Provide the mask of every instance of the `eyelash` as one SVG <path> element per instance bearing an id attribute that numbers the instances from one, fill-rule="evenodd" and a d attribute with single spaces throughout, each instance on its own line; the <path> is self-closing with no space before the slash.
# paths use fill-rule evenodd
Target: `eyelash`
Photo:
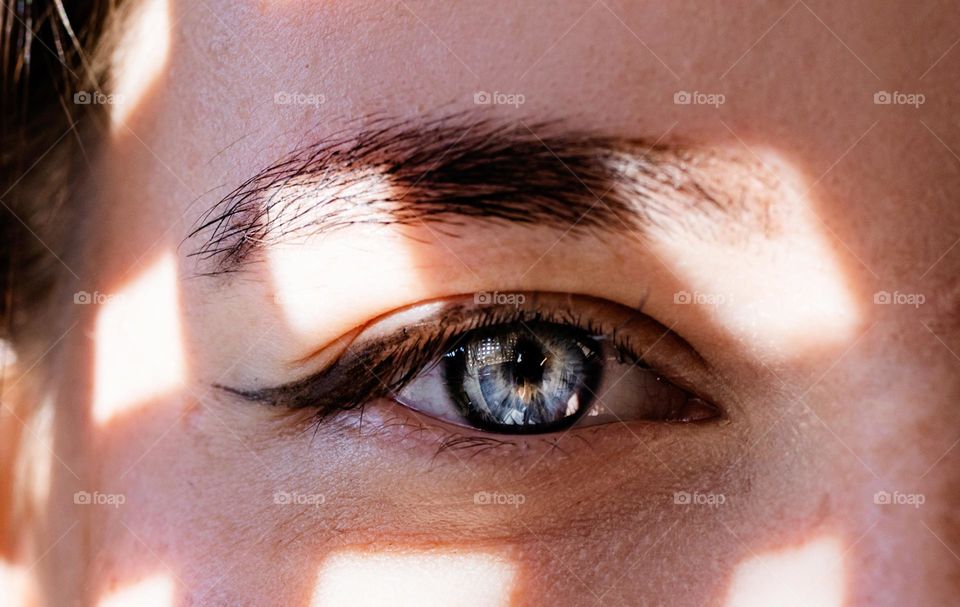
<path id="1" fill-rule="evenodd" d="M 299 381 L 278 388 L 262 390 L 244 390 L 218 384 L 216 387 L 249 400 L 279 405 L 292 409 L 315 408 L 318 422 L 338 412 L 354 410 L 373 399 L 387 397 L 392 398 L 430 365 L 438 363 L 441 356 L 454 347 L 462 336 L 473 330 L 516 323 L 541 321 L 569 325 L 591 334 L 601 335 L 612 340 L 612 345 L 622 360 L 638 361 L 642 358 L 618 332 L 616 327 L 605 327 L 572 311 L 523 310 L 519 308 L 482 308 L 470 313 L 466 322 L 438 327 L 434 322 L 425 321 L 413 327 L 421 330 L 414 336 L 409 328 L 404 328 L 400 333 L 365 345 L 354 353 L 347 352 L 325 369 Z M 278 402 L 286 396 L 293 396 L 292 402 Z M 391 367 L 383 373 L 377 372 L 387 365 Z M 454 309 L 447 313 L 458 314 Z"/>
<path id="2" fill-rule="evenodd" d="M 396 395 L 419 376 L 428 371 L 467 334 L 478 329 L 536 321 L 568 325 L 609 343 L 619 362 L 648 367 L 638 343 L 634 343 L 635 332 L 622 330 L 626 325 L 635 321 L 655 327 L 659 342 L 668 334 L 685 346 L 702 363 L 698 353 L 681 338 L 644 314 L 641 306 L 631 309 L 619 306 L 620 323 L 601 322 L 574 308 L 573 297 L 584 300 L 591 298 L 550 294 L 531 294 L 535 305 L 526 307 L 505 305 L 485 307 L 464 304 L 449 304 L 437 312 L 379 339 L 363 340 L 367 327 L 360 330 L 359 345 L 350 344 L 347 350 L 325 368 L 302 379 L 276 387 L 246 390 L 220 385 L 216 387 L 247 400 L 268 405 L 285 413 L 310 411 L 309 417 L 294 416 L 295 427 L 317 432 L 322 425 L 343 413 L 359 411 L 359 422 L 362 427 L 364 409 L 367 404 L 383 398 L 397 403 Z M 486 436 L 448 430 L 438 426 L 444 434 L 437 454 L 447 449 L 486 450 L 513 443 L 502 436 Z M 552 298 L 552 304 L 542 307 L 538 297 Z M 551 444 L 550 435 L 540 435 L 539 439 Z M 685 389 L 684 382 L 673 382 Z"/>

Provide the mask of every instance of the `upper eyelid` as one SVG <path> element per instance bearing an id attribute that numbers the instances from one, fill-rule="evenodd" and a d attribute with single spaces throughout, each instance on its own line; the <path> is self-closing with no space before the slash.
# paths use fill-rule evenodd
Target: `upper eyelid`
<path id="1" fill-rule="evenodd" d="M 459 324 L 449 328 L 442 334 L 433 329 L 434 323 L 429 320 L 422 320 L 423 332 L 411 332 L 409 327 L 402 327 L 385 336 L 369 339 L 357 335 L 353 345 L 326 367 L 305 377 L 277 386 L 263 388 L 243 389 L 220 385 L 214 387 L 247 400 L 292 409 L 316 408 L 321 415 L 362 405 L 368 395 L 393 396 L 427 364 L 439 358 L 451 345 L 450 337 L 463 334 L 479 325 L 488 326 L 517 320 L 517 310 L 511 310 L 509 306 L 479 309 L 466 303 L 451 302 L 439 312 L 447 319 L 452 317 Z M 584 328 L 584 319 L 578 316 L 577 308 L 588 307 L 588 302 L 596 305 L 615 306 L 611 302 L 571 294 L 529 293 L 532 307 L 554 305 L 551 316 L 556 321 Z M 700 360 L 699 353 L 682 338 L 644 314 L 641 309 L 628 310 L 622 306 L 616 306 L 624 312 L 625 321 L 619 324 L 621 329 L 627 320 L 650 323 L 650 329 L 662 330 L 655 343 L 661 343 L 669 334 L 671 340 L 677 340 Z M 407 356 L 415 359 L 397 376 L 396 369 L 387 367 L 385 363 L 392 363 L 391 356 Z M 427 338 L 428 343 L 418 342 L 411 347 L 411 340 Z M 392 348 L 398 349 L 388 355 L 381 354 Z"/>
<path id="2" fill-rule="evenodd" d="M 391 393 L 395 388 L 391 370 L 381 370 L 382 364 L 388 357 L 363 359 L 369 353 L 378 353 L 410 343 L 411 333 L 408 328 L 401 328 L 385 336 L 374 339 L 359 339 L 360 343 L 355 342 L 324 368 L 299 379 L 278 386 L 252 389 L 242 389 L 221 385 L 215 387 L 248 400 L 291 408 L 315 407 L 321 410 L 337 405 L 341 409 L 363 404 L 352 401 L 334 403 L 328 397 L 341 389 L 336 383 L 352 379 L 343 374 L 358 372 L 362 382 L 353 386 L 356 392 L 371 392 L 378 388 L 380 392 Z M 431 347 L 422 349 L 420 358 L 437 357 L 446 343 L 445 336 L 435 335 Z"/>

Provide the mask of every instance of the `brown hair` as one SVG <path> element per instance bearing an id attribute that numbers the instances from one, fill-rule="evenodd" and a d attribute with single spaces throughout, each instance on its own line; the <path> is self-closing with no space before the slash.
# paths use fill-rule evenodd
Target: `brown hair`
<path id="1" fill-rule="evenodd" d="M 79 214 L 69 203 L 72 181 L 85 164 L 85 155 L 89 151 L 84 134 L 94 130 L 96 106 L 73 103 L 77 91 L 98 91 L 105 72 L 91 62 L 103 40 L 106 25 L 119 0 L 76 0 L 65 4 L 63 0 L 0 0 L 0 296 L 0 337 L 15 341 L 34 319 L 43 315 L 44 301 L 66 269 L 60 262 L 68 245 L 66 235 Z"/>

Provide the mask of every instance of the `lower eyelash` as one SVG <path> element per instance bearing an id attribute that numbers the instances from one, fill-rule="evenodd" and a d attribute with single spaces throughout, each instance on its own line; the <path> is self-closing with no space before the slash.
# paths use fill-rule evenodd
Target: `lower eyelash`
<path id="1" fill-rule="evenodd" d="M 351 411 L 341 411 L 352 415 L 338 418 L 340 424 L 334 431 L 356 431 L 360 436 L 369 437 L 394 432 L 398 429 L 409 429 L 397 439 L 401 441 L 412 438 L 416 434 L 428 433 L 434 436 L 438 444 L 432 458 L 433 461 L 447 453 L 461 461 L 467 461 L 480 455 L 519 449 L 522 444 L 537 444 L 550 451 L 556 450 L 567 456 L 571 453 L 559 445 L 560 438 L 556 435 L 545 436 L 537 435 L 510 437 L 502 436 L 473 435 L 451 429 L 442 428 L 439 424 L 430 424 L 426 422 L 415 423 L 392 416 L 386 420 L 372 424 L 368 422 L 364 425 L 363 417 L 364 411 L 372 403 L 365 403 Z M 312 416 L 311 421 L 305 430 L 312 430 L 314 437 L 321 428 L 324 421 Z M 592 442 L 581 434 L 564 434 L 572 439 L 576 439 L 588 447 L 592 447 Z"/>
<path id="2" fill-rule="evenodd" d="M 468 436 L 456 434 L 450 434 L 448 438 L 444 439 L 441 443 L 434 457 L 441 455 L 444 451 L 466 451 L 471 452 L 470 458 L 487 451 L 500 449 L 504 447 L 508 447 L 516 445 L 513 441 L 500 439 L 492 437 L 474 436 Z"/>
<path id="3" fill-rule="evenodd" d="M 516 446 L 516 441 L 502 437 L 482 436 L 473 436 L 426 423 L 413 423 L 398 416 L 391 416 L 378 422 L 364 422 L 364 412 L 371 403 L 364 403 L 349 411 L 341 411 L 352 415 L 340 418 L 336 431 L 356 431 L 359 436 L 369 437 L 401 431 L 400 441 L 412 438 L 416 434 L 428 433 L 436 437 L 438 445 L 434 455 L 434 459 L 448 452 L 462 460 L 464 452 L 470 458 L 483 453 Z M 300 428 L 305 432 L 311 432 L 314 439 L 326 420 L 314 416 L 309 417 L 309 424 Z"/>

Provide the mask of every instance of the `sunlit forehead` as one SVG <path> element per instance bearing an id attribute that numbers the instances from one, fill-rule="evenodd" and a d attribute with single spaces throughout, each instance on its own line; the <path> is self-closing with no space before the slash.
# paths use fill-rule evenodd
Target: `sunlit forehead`
<path id="1" fill-rule="evenodd" d="M 90 93 L 80 100 L 90 103 L 109 103 L 111 122 L 115 131 L 123 124 L 134 108 L 142 101 L 165 66 L 169 52 L 170 36 L 169 0 L 146 0 L 130 5 L 131 14 L 124 20 L 124 29 L 114 54 L 112 71 L 113 87 L 109 95 Z"/>
<path id="2" fill-rule="evenodd" d="M 495 555 L 483 553 L 451 552 L 376 553 L 342 552 L 327 557 L 320 569 L 315 590 L 310 605 L 316 607 L 332 605 L 375 606 L 386 605 L 419 607 L 442 606 L 447 607 L 466 606 L 477 607 L 509 605 L 516 575 L 515 566 Z"/>
<path id="3" fill-rule="evenodd" d="M 174 583 L 169 575 L 160 574 L 145 578 L 108 594 L 97 602 L 97 607 L 174 607 Z"/>
<path id="4" fill-rule="evenodd" d="M 185 375 L 185 356 L 182 341 L 178 277 L 175 259 L 168 252 L 133 281 L 112 294 L 83 294 L 90 300 L 88 304 L 101 306 L 96 319 L 95 334 L 95 370 L 93 414 L 97 423 L 104 423 L 118 414 L 182 385 Z"/>
<path id="5" fill-rule="evenodd" d="M 765 607 L 775 605 L 779 607 L 839 607 L 843 606 L 845 589 L 844 550 L 841 542 L 831 536 L 812 540 L 798 547 L 777 552 L 760 554 L 741 563 L 736 570 L 726 607 Z"/>

